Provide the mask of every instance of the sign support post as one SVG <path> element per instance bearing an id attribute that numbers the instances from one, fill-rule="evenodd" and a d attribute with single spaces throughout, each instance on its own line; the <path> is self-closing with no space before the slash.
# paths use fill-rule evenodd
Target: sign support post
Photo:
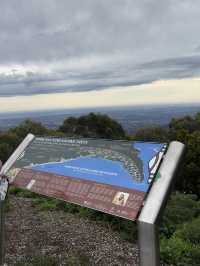
<path id="1" fill-rule="evenodd" d="M 5 239 L 5 216 L 4 212 L 5 206 L 5 202 L 4 200 L 0 200 L 0 265 L 3 265 L 5 251 L 5 247 L 4 243 Z"/>
<path id="2" fill-rule="evenodd" d="M 138 237 L 140 252 L 140 266 L 160 266 L 159 234 L 158 232 L 159 226 L 159 222 L 165 207 L 167 199 L 168 199 L 173 181 L 184 152 L 185 146 L 181 143 L 173 140 L 170 144 L 166 154 L 161 165 L 151 189 L 147 197 L 146 201 L 137 221 L 138 225 Z"/>
<path id="3" fill-rule="evenodd" d="M 8 189 L 8 182 L 7 178 L 4 177 L 0 179 L 0 265 L 3 265 L 5 253 L 5 244 L 4 246 L 5 238 L 5 207 L 6 197 Z"/>
<path id="4" fill-rule="evenodd" d="M 31 134 L 28 134 L 26 138 L 23 141 L 17 148 L 15 151 L 3 166 L 2 167 L 0 163 L 0 265 L 3 265 L 4 261 L 5 253 L 5 207 L 6 197 L 8 190 L 8 186 L 9 184 L 7 178 L 4 176 L 6 172 L 15 162 L 16 160 L 20 155 L 33 139 L 35 137 Z"/>

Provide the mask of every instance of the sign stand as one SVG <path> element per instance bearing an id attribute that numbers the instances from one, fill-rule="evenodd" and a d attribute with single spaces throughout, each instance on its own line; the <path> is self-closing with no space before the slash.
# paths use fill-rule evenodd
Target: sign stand
<path id="1" fill-rule="evenodd" d="M 5 252 L 5 247 L 4 243 L 5 239 L 5 228 L 4 230 L 5 220 L 4 208 L 5 206 L 4 201 L 0 200 L 0 265 L 3 265 L 4 256 Z"/>
<path id="2" fill-rule="evenodd" d="M 159 266 L 160 264 L 159 237 L 158 231 L 159 227 L 159 222 L 165 207 L 166 202 L 170 194 L 170 190 L 174 180 L 174 178 L 183 155 L 185 146 L 179 142 L 175 141 L 170 143 L 169 147 L 161 165 L 151 189 L 148 195 L 145 203 L 140 214 L 137 222 L 138 226 L 138 237 L 140 252 L 140 266 Z"/>
<path id="3" fill-rule="evenodd" d="M 44 195 L 62 200 L 131 220 L 137 220 L 138 228 L 138 237 L 140 252 L 140 266 L 160 266 L 159 247 L 159 222 L 170 194 L 170 190 L 176 173 L 184 152 L 185 147 L 182 143 L 175 141 L 171 142 L 165 155 L 166 145 L 155 143 L 112 141 L 107 140 L 54 138 L 36 137 L 29 133 L 3 166 L 0 172 L 0 264 L 2 265 L 4 250 L 4 203 L 8 188 L 8 181 L 4 176 L 8 176 L 10 183 L 21 188 L 29 190 L 39 194 Z M 153 179 L 153 183 L 147 195 L 149 184 Z M 144 181 L 141 177 L 145 177 Z"/>
<path id="4" fill-rule="evenodd" d="M 6 197 L 8 189 L 8 182 L 7 178 L 4 177 L 0 179 L 0 265 L 3 265 L 4 258 L 5 252 L 5 244 L 4 246 L 5 238 L 5 207 Z"/>

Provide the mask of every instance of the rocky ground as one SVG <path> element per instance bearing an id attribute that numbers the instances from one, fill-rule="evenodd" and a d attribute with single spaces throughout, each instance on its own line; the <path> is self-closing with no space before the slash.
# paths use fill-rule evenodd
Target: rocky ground
<path id="1" fill-rule="evenodd" d="M 108 227 L 103 226 L 100 222 L 91 221 L 63 211 L 38 211 L 38 209 L 32 206 L 32 199 L 26 198 L 22 198 L 11 195 L 9 197 L 9 208 L 6 215 L 6 236 L 7 240 L 6 247 L 6 262 L 8 266 L 21 265 L 40 265 L 44 266 L 79 265 L 103 265 L 130 266 L 138 265 L 138 250 L 137 246 L 121 239 L 118 232 L 114 232 Z"/>

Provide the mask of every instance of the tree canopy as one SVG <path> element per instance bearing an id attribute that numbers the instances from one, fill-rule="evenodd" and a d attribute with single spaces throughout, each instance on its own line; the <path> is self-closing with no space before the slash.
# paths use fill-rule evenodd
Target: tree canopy
<path id="1" fill-rule="evenodd" d="M 100 138 L 117 139 L 121 139 L 125 137 L 125 132 L 121 125 L 116 121 L 110 118 L 109 116 L 100 114 L 90 113 L 88 115 L 79 117 L 80 118 L 71 117 L 67 118 L 60 127 L 59 130 L 69 136 L 95 137 Z"/>

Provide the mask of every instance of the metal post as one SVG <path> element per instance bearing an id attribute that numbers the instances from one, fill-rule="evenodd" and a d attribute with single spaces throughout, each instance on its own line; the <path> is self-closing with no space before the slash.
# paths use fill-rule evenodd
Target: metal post
<path id="1" fill-rule="evenodd" d="M 5 202 L 8 190 L 8 182 L 7 178 L 3 177 L 0 180 L 0 265 L 3 265 L 5 254 L 5 242 L 4 244 L 5 238 Z"/>
<path id="2" fill-rule="evenodd" d="M 142 221 L 139 225 L 138 230 L 139 230 L 138 235 L 139 239 L 140 261 L 140 265 L 143 266 L 159 266 L 160 264 L 160 258 L 158 250 L 159 250 L 159 244 L 158 229 L 157 225 L 154 224 L 154 225 L 146 223 L 142 223 Z"/>
<path id="3" fill-rule="evenodd" d="M 160 264 L 159 236 L 158 231 L 160 218 L 165 207 L 167 199 L 169 198 L 170 190 L 172 184 L 182 157 L 184 153 L 185 146 L 181 143 L 173 140 L 170 144 L 156 177 L 148 195 L 138 219 L 138 237 L 140 252 L 140 266 L 159 266 Z"/>
<path id="4" fill-rule="evenodd" d="M 25 139 L 24 139 L 13 153 L 2 167 L 0 170 L 0 177 L 6 174 L 7 172 L 12 166 L 18 158 L 31 142 L 32 142 L 35 137 L 33 134 L 28 134 Z"/>
<path id="5" fill-rule="evenodd" d="M 4 246 L 5 238 L 5 217 L 4 210 L 5 206 L 3 205 L 5 205 L 5 201 L 0 200 L 0 265 L 3 265 L 5 254 L 5 244 Z"/>

